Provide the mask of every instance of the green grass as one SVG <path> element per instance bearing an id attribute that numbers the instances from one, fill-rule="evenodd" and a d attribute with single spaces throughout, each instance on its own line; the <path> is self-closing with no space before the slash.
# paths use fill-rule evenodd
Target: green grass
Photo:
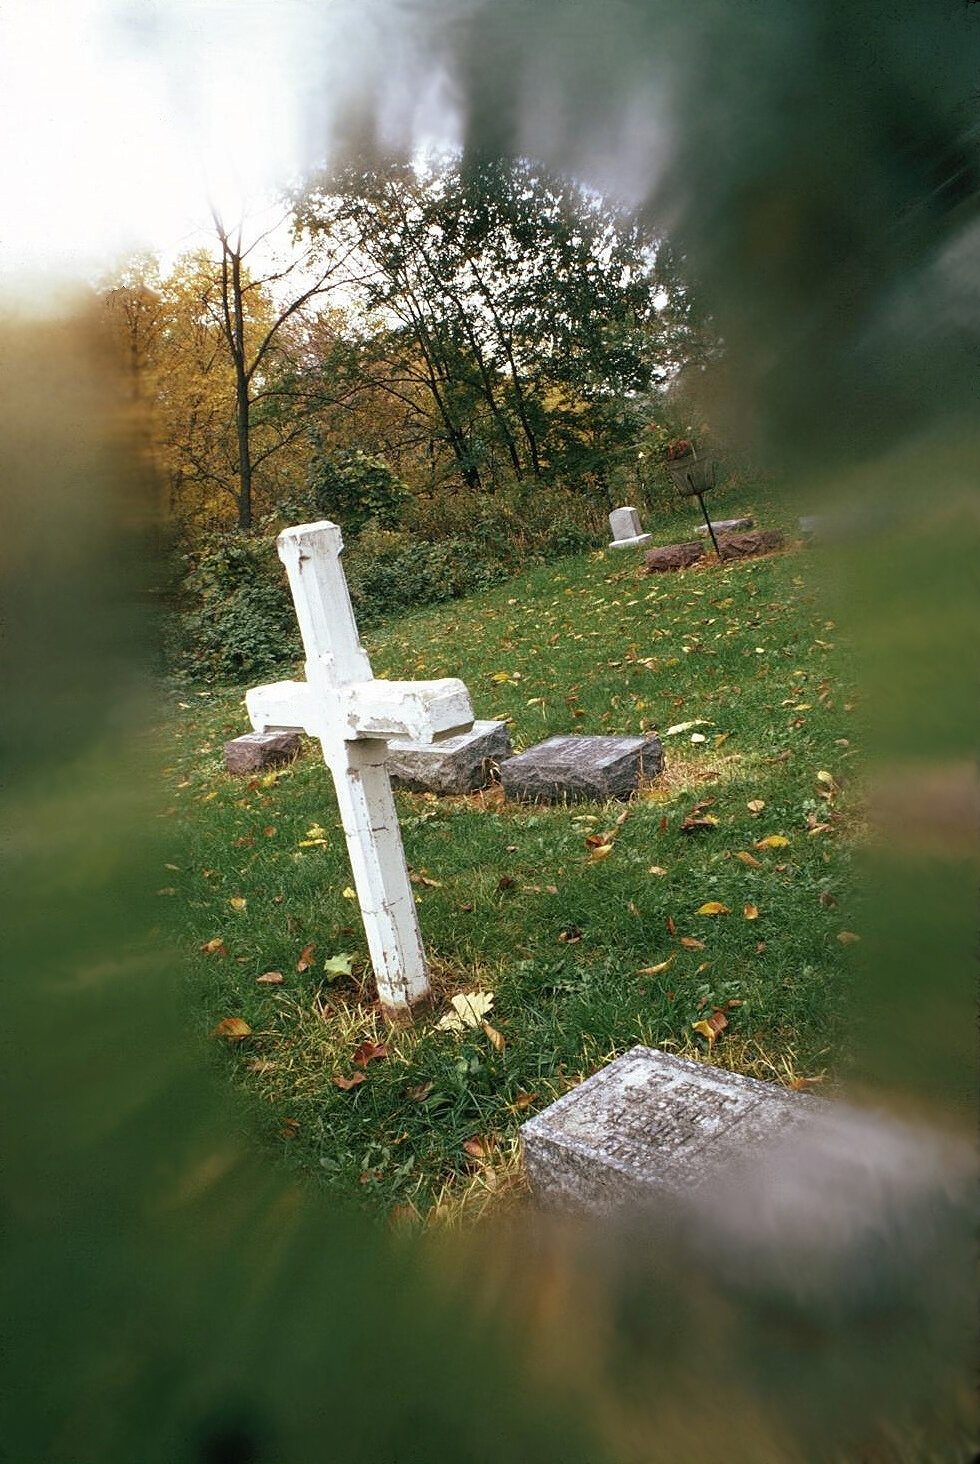
<path id="1" fill-rule="evenodd" d="M 253 1034 L 222 1053 L 271 1143 L 299 1168 L 377 1211 L 402 1206 L 454 1216 L 517 1189 L 516 1134 L 523 1119 L 614 1055 L 641 1041 L 776 1081 L 832 1080 L 845 1052 L 849 949 L 837 936 L 861 925 L 851 902 L 850 848 L 860 828 L 854 725 L 859 718 L 839 630 L 809 588 L 810 560 L 795 550 L 763 560 L 646 577 L 638 554 L 584 556 L 536 570 L 476 598 L 405 616 L 365 637 L 377 676 L 465 678 L 478 717 L 508 717 L 518 750 L 555 733 L 634 733 L 701 718 L 705 743 L 691 744 L 690 732 L 665 738 L 667 773 L 628 805 L 541 808 L 503 804 L 496 790 L 450 801 L 399 793 L 399 814 L 441 1013 L 451 993 L 478 988 L 495 994 L 490 1020 L 506 1043 L 500 1051 L 481 1029 L 459 1038 L 423 1019 L 413 1030 L 384 1035 L 366 952 L 329 776 L 315 748 L 280 774 L 244 781 L 223 772 L 222 741 L 247 729 L 241 691 L 175 692 L 163 810 L 174 822 L 173 856 L 161 874 L 161 902 L 189 962 L 193 1018 L 203 1034 L 227 1016 L 245 1019 Z M 363 1084 L 344 1092 L 332 1080 L 355 1073 L 350 1059 L 361 1040 L 385 1038 L 389 1056 L 369 1064 Z M 661 540 L 682 537 L 696 519 L 687 504 L 657 532 Z M 722 1008 L 729 1024 L 711 1047 L 693 1026 Z M 326 980 L 323 960 L 345 952 L 353 957 L 352 976 Z M 612 853 L 596 861 L 585 837 L 613 830 Z M 718 824 L 695 833 L 681 826 L 698 803 Z M 745 493 L 711 505 L 717 516 L 751 508 Z M 707 901 L 721 901 L 731 914 L 698 915 Z M 279 987 L 256 983 L 269 969 L 283 973 Z M 788 846 L 756 848 L 771 833 L 787 838 Z M 316 950 L 307 971 L 296 967 L 310 943 Z M 200 949 L 220 937 L 225 953 Z M 481 1139 L 482 1158 L 463 1146 Z"/>

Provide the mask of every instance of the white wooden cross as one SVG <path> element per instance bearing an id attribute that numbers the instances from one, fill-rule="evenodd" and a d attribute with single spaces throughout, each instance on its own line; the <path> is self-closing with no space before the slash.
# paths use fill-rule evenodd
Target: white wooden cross
<path id="1" fill-rule="evenodd" d="M 245 694 L 249 715 L 255 731 L 300 730 L 319 740 L 334 782 L 366 935 L 383 1010 L 394 1021 L 407 1021 L 429 993 L 428 973 L 385 760 L 388 738 L 401 737 L 429 743 L 470 729 L 474 718 L 466 685 L 457 678 L 403 683 L 374 678 L 368 657 L 360 643 L 340 556 L 344 545 L 338 525 L 325 521 L 288 529 L 278 537 L 277 548 L 287 572 L 306 655 L 306 682 L 284 681 L 252 689 Z"/>

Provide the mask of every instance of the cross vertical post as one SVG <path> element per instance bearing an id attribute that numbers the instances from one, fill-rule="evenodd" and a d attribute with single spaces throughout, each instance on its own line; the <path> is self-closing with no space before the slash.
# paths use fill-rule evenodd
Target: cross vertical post
<path id="1" fill-rule="evenodd" d="M 405 1022 L 428 999 L 428 972 L 386 764 L 388 737 L 405 736 L 428 742 L 469 729 L 474 718 L 465 684 L 457 679 L 405 683 L 374 680 L 367 652 L 361 647 L 340 556 L 344 545 L 339 527 L 326 521 L 285 530 L 277 541 L 279 555 L 285 565 L 305 651 L 306 683 L 282 682 L 248 691 L 246 701 L 255 730 L 302 730 L 319 739 L 332 775 L 382 1009 L 391 1020 Z"/>

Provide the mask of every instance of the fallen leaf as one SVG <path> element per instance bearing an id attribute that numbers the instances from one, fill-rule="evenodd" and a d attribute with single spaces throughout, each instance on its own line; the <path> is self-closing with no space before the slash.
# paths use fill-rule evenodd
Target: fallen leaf
<path id="1" fill-rule="evenodd" d="M 423 1102 L 428 1095 L 432 1092 L 434 1085 L 432 1081 L 427 1081 L 423 1083 L 406 1089 L 406 1096 L 412 1101 L 419 1103 Z"/>
<path id="2" fill-rule="evenodd" d="M 753 921 L 759 918 L 759 908 L 754 904 L 750 903 L 746 903 L 743 908 L 743 914 L 745 919 L 749 921 Z"/>
<path id="3" fill-rule="evenodd" d="M 351 1060 L 355 1067 L 366 1067 L 370 1062 L 386 1058 L 388 1054 L 388 1049 L 385 1043 L 375 1043 L 369 1040 L 365 1040 L 356 1048 Z"/>
<path id="4" fill-rule="evenodd" d="M 309 969 L 315 952 L 316 947 L 314 943 L 310 943 L 304 947 L 300 954 L 296 967 L 297 972 L 302 973 Z"/>
<path id="5" fill-rule="evenodd" d="M 718 1036 L 728 1025 L 727 1019 L 722 1011 L 716 1011 L 710 1016 L 693 1023 L 693 1029 L 705 1037 L 712 1044 Z"/>
<path id="6" fill-rule="evenodd" d="M 283 984 L 284 978 L 282 972 L 271 970 L 262 974 L 256 978 L 257 982 L 261 984 L 274 985 L 279 985 Z"/>
<path id="7" fill-rule="evenodd" d="M 176 888 L 170 887 L 165 887 L 157 890 L 156 893 L 159 896 L 173 896 L 177 894 Z"/>
<path id="8" fill-rule="evenodd" d="M 714 916 L 731 913 L 730 908 L 718 901 L 709 901 L 700 906 L 696 913 L 700 915 Z"/>
<path id="9" fill-rule="evenodd" d="M 672 955 L 658 964 L 645 968 L 639 968 L 637 974 L 646 975 L 657 975 L 668 969 L 676 957 Z"/>
<path id="10" fill-rule="evenodd" d="M 596 849 L 601 847 L 610 846 L 616 835 L 616 830 L 608 830 L 600 833 L 591 833 L 586 836 L 584 842 L 586 846 L 591 849 Z"/>
<path id="11" fill-rule="evenodd" d="M 276 826 L 269 825 L 263 828 L 263 835 L 268 838 L 274 837 L 277 832 Z"/>
<path id="12" fill-rule="evenodd" d="M 766 942 L 758 942 L 756 948 L 756 954 L 761 955 L 766 949 Z"/>
<path id="13" fill-rule="evenodd" d="M 707 740 L 704 734 L 698 733 L 692 733 L 690 740 L 692 744 L 703 744 Z"/>
<path id="14" fill-rule="evenodd" d="M 382 1178 L 381 1171 L 373 1169 L 364 1171 L 359 1176 L 359 1182 L 363 1185 L 377 1183 Z"/>
<path id="15" fill-rule="evenodd" d="M 750 867 L 761 868 L 762 864 L 750 853 L 746 851 L 739 851 L 734 854 L 734 857 Z"/>
<path id="16" fill-rule="evenodd" d="M 665 920 L 665 924 L 668 934 L 672 936 L 676 935 L 676 924 L 671 916 L 667 916 Z"/>
<path id="17" fill-rule="evenodd" d="M 227 1017 L 220 1020 L 212 1031 L 210 1035 L 224 1038 L 231 1042 L 238 1042 L 252 1034 L 252 1028 L 244 1019 L 237 1017 Z"/>
<path id="18" fill-rule="evenodd" d="M 490 992 L 475 991 L 458 994 L 451 999 L 452 1010 L 444 1015 L 437 1024 L 437 1029 L 461 1032 L 467 1027 L 475 1029 L 480 1027 L 486 1015 L 493 1006 L 494 994 Z"/>
<path id="19" fill-rule="evenodd" d="M 356 900 L 357 896 L 355 891 L 352 887 L 348 886 L 342 890 L 342 897 L 351 900 Z"/>
<path id="20" fill-rule="evenodd" d="M 481 1028 L 496 1051 L 503 1052 L 506 1046 L 506 1040 L 501 1032 L 484 1020 L 481 1024 Z"/>
<path id="21" fill-rule="evenodd" d="M 839 786 L 831 773 L 825 770 L 819 770 L 816 775 L 817 781 L 824 785 L 832 792 L 839 791 Z"/>
<path id="22" fill-rule="evenodd" d="M 258 1074 L 265 1074 L 277 1070 L 278 1066 L 276 1062 L 265 1059 L 256 1058 L 249 1061 L 246 1065 L 248 1071 Z"/>
<path id="23" fill-rule="evenodd" d="M 335 1086 L 344 1091 L 347 1091 L 366 1081 L 366 1074 L 363 1072 L 358 1072 L 353 1074 L 348 1078 L 338 1074 L 333 1076 L 332 1081 Z"/>
<path id="24" fill-rule="evenodd" d="M 788 838 L 780 834 L 770 834 L 754 844 L 754 847 L 758 849 L 787 847 L 791 841 Z"/>
<path id="25" fill-rule="evenodd" d="M 848 930 L 843 930 L 838 933 L 837 938 L 839 942 L 845 945 L 851 944 L 859 942 L 862 938 L 857 934 Z"/>
<path id="26" fill-rule="evenodd" d="M 809 1086 L 821 1083 L 824 1079 L 824 1073 L 810 1077 L 795 1077 L 790 1081 L 789 1086 L 793 1091 L 799 1091 L 804 1089 Z"/>
<path id="27" fill-rule="evenodd" d="M 335 956 L 325 959 L 323 968 L 324 973 L 331 979 L 352 974 L 352 956 L 348 953 L 340 953 Z"/>
<path id="28" fill-rule="evenodd" d="M 280 1132 L 282 1137 L 288 1139 L 293 1137 L 298 1133 L 300 1126 L 299 1120 L 289 1117 L 282 1119 Z"/>
<path id="29" fill-rule="evenodd" d="M 238 911 L 245 910 L 247 903 L 246 897 L 236 896 L 230 898 L 228 902 L 230 907 Z"/>
<path id="30" fill-rule="evenodd" d="M 539 1096 L 538 1092 L 528 1093 L 523 1091 L 519 1091 L 512 1106 L 519 1111 L 525 1111 Z"/>
<path id="31" fill-rule="evenodd" d="M 602 861 L 613 853 L 613 844 L 605 844 L 601 846 L 593 848 L 586 863 L 591 864 Z"/>
<path id="32" fill-rule="evenodd" d="M 558 936 L 559 943 L 578 943 L 582 938 L 582 933 L 578 927 L 572 926 L 563 929 Z"/>
<path id="33" fill-rule="evenodd" d="M 704 830 L 709 830 L 717 826 L 719 821 L 715 816 L 708 815 L 698 818 L 686 817 L 680 826 L 682 832 L 689 833 Z"/>
<path id="34" fill-rule="evenodd" d="M 700 950 L 705 948 L 705 943 L 693 937 L 685 936 L 680 938 L 680 944 L 686 948 Z"/>
<path id="35" fill-rule="evenodd" d="M 819 902 L 824 908 L 829 909 L 836 908 L 838 902 L 832 893 L 824 891 L 819 894 Z"/>
<path id="36" fill-rule="evenodd" d="M 414 884 L 422 885 L 427 887 L 442 888 L 442 883 L 426 875 L 423 871 L 410 873 L 410 881 Z"/>
<path id="37" fill-rule="evenodd" d="M 462 1146 L 465 1152 L 475 1159 L 484 1160 L 489 1157 L 491 1146 L 489 1140 L 479 1137 L 474 1137 L 464 1142 Z"/>
<path id="38" fill-rule="evenodd" d="M 226 945 L 221 937 L 216 937 L 202 945 L 200 949 L 207 955 L 218 954 L 223 956 L 228 954 Z"/>
<path id="39" fill-rule="evenodd" d="M 665 867 L 654 865 L 649 868 L 648 873 L 657 876 L 663 876 L 667 875 L 668 871 Z"/>
<path id="40" fill-rule="evenodd" d="M 761 799 L 754 799 L 747 802 L 747 808 L 754 814 L 760 813 L 766 806 L 765 801 Z"/>
<path id="41" fill-rule="evenodd" d="M 672 725 L 661 736 L 663 737 L 677 735 L 690 731 L 698 726 L 711 725 L 709 721 L 705 719 L 695 719 Z"/>

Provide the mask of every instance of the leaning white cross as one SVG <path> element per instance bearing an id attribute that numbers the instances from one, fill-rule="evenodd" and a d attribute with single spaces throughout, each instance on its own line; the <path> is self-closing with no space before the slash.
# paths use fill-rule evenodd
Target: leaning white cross
<path id="1" fill-rule="evenodd" d="M 306 682 L 285 681 L 248 690 L 245 701 L 255 731 L 302 731 L 319 740 L 334 782 L 370 954 L 384 1014 L 396 1021 L 410 1020 L 413 1008 L 424 1002 L 430 989 L 427 968 L 386 765 L 387 739 L 399 736 L 427 743 L 470 729 L 474 718 L 466 685 L 458 678 L 413 682 L 374 680 L 368 656 L 360 643 L 340 556 L 344 545 L 339 527 L 327 521 L 286 529 L 277 540 L 278 553 L 286 568 L 306 656 Z"/>

